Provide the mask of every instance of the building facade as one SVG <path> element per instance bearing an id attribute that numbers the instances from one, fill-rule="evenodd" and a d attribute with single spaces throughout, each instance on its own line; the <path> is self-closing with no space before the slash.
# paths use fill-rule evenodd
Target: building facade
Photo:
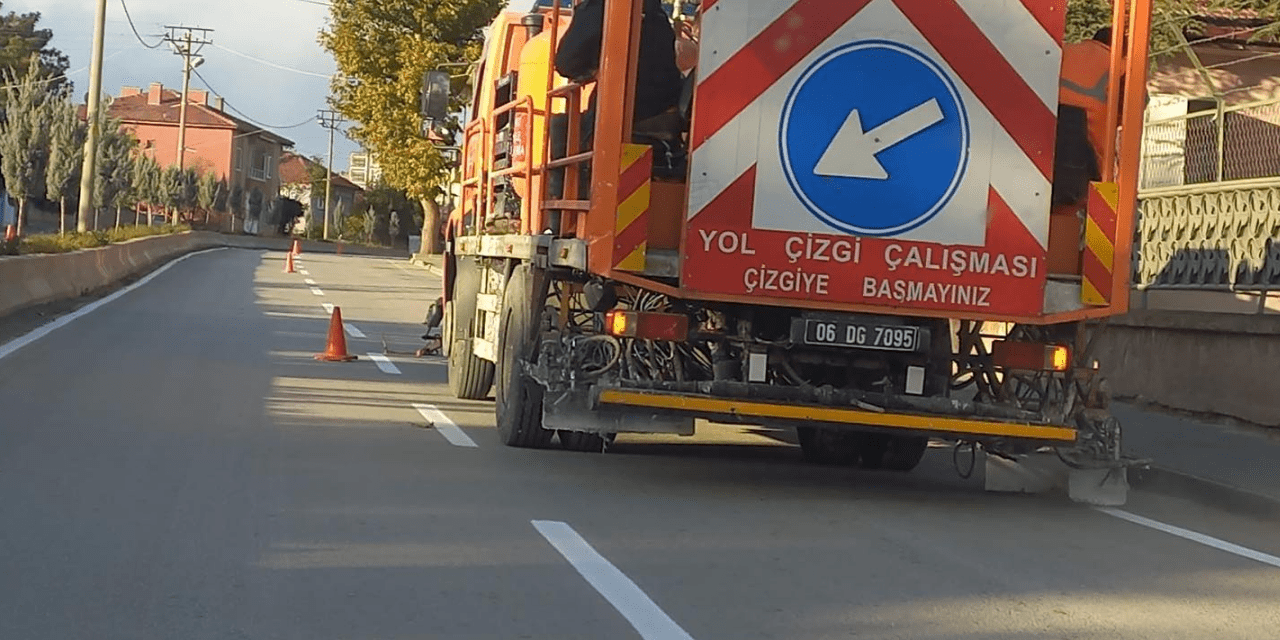
<path id="1" fill-rule="evenodd" d="M 293 146 L 292 141 L 227 113 L 221 97 L 211 98 L 206 90 L 190 90 L 188 94 L 183 165 L 201 174 L 210 173 L 226 181 L 232 192 L 238 186 L 243 191 L 246 229 L 253 232 L 274 226 L 278 215 L 281 183 L 278 167 L 285 148 Z M 154 82 L 146 91 L 136 87 L 124 87 L 108 108 L 110 115 L 121 120 L 125 129 L 131 131 L 138 140 L 140 152 L 154 159 L 164 168 L 179 163 L 178 143 L 182 101 L 181 93 Z M 254 202 L 261 203 L 254 212 Z"/>
<path id="2" fill-rule="evenodd" d="M 323 224 L 325 205 L 325 190 L 322 182 L 319 188 L 313 189 L 313 176 L 319 176 L 322 181 L 326 168 L 319 163 L 292 152 L 285 151 L 279 166 L 280 179 L 282 183 L 282 195 L 303 203 L 307 227 L 318 227 Z M 333 172 L 331 189 L 334 217 L 330 224 L 342 225 L 337 220 L 353 213 L 361 202 L 364 189 L 353 181 Z"/>
<path id="3" fill-rule="evenodd" d="M 381 180 L 382 174 L 381 166 L 371 153 L 362 151 L 350 154 L 348 171 L 343 175 L 362 189 L 367 189 Z"/>

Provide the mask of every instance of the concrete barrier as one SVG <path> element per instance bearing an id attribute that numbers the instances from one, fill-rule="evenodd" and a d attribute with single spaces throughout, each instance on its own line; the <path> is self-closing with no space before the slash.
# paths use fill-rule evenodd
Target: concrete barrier
<path id="1" fill-rule="evenodd" d="M 1180 410 L 1227 416 L 1269 426 L 1280 426 L 1280 316 L 1157 310 L 1139 310 L 1114 319 L 1098 340 L 1094 357 L 1099 360 L 1114 396 L 1139 398 Z"/>
<path id="2" fill-rule="evenodd" d="M 220 246 L 251 249 L 288 250 L 293 239 L 283 237 L 269 238 L 229 235 L 200 231 L 141 238 L 101 247 L 60 254 L 46 254 L 0 257 L 0 317 L 26 307 L 82 296 L 111 285 L 129 277 L 139 275 L 176 256 L 201 249 Z M 408 258 L 409 254 L 403 250 L 357 246 L 346 246 L 343 253 Z M 336 246 L 325 243 L 304 241 L 303 253 L 335 253 Z"/>

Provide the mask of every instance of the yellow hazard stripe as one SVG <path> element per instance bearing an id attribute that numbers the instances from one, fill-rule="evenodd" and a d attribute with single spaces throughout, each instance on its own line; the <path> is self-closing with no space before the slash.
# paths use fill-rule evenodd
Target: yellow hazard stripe
<path id="1" fill-rule="evenodd" d="M 1113 212 L 1118 209 L 1119 196 L 1118 191 L 1118 184 L 1113 182 L 1106 183 L 1090 183 L 1094 189 L 1103 199 Z"/>
<path id="2" fill-rule="evenodd" d="M 1082 280 L 1081 302 L 1089 305 L 1102 306 L 1109 304 L 1109 301 L 1087 277 Z"/>
<path id="3" fill-rule="evenodd" d="M 650 205 L 652 182 L 646 182 L 619 204 L 615 231 L 620 232 L 626 229 L 648 211 Z"/>
<path id="4" fill-rule="evenodd" d="M 626 257 L 619 261 L 615 267 L 616 269 L 626 271 L 644 271 L 646 264 L 646 260 L 647 242 L 643 242 Z"/>
<path id="5" fill-rule="evenodd" d="M 796 421 L 853 424 L 878 427 L 906 429 L 963 435 L 1023 438 L 1048 441 L 1075 442 L 1076 430 L 1066 427 L 931 416 L 874 412 L 854 409 L 771 403 L 619 389 L 606 389 L 601 392 L 599 402 L 608 404 L 718 415 L 735 418 L 770 418 Z"/>
<path id="6" fill-rule="evenodd" d="M 1104 265 L 1109 267 L 1113 264 L 1114 256 L 1114 246 L 1110 238 L 1098 225 L 1094 218 L 1089 217 L 1086 222 L 1086 241 L 1088 248 L 1099 260 Z"/>

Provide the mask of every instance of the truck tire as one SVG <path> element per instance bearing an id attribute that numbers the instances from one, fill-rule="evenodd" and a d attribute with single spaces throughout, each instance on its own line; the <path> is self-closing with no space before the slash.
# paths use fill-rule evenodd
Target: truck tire
<path id="1" fill-rule="evenodd" d="M 891 471 L 908 472 L 912 470 L 919 464 L 928 448 L 929 438 L 925 436 L 895 436 L 890 441 L 888 450 L 884 457 L 884 468 Z"/>
<path id="2" fill-rule="evenodd" d="M 493 383 L 495 372 L 495 364 L 474 355 L 472 342 L 476 325 L 477 296 L 480 290 L 481 270 L 474 260 L 459 258 L 454 279 L 453 298 L 448 305 L 450 309 L 442 323 L 442 343 L 448 340 L 448 379 L 451 392 L 459 399 L 480 400 L 487 398 Z"/>
<path id="3" fill-rule="evenodd" d="M 843 465 L 852 464 L 857 461 L 860 450 L 860 434 L 844 433 L 812 427 L 797 427 L 797 435 L 804 459 L 812 463 L 832 465 Z"/>
<path id="4" fill-rule="evenodd" d="M 859 444 L 860 467 L 869 470 L 876 470 L 884 468 L 886 457 L 890 449 L 890 443 L 894 437 L 878 433 L 868 433 L 863 435 Z"/>
<path id="5" fill-rule="evenodd" d="M 536 338 L 540 323 L 533 310 L 542 308 L 545 295 L 546 281 L 527 264 L 518 265 L 506 285 L 501 306 L 497 351 L 498 361 L 495 380 L 496 424 L 502 442 L 507 446 L 531 448 L 545 447 L 550 441 L 555 432 L 542 428 L 542 410 L 543 388 L 524 373 L 524 362 L 532 360 L 536 355 Z"/>
<path id="6" fill-rule="evenodd" d="M 606 443 L 613 441 L 613 434 L 603 435 L 591 433 L 560 430 L 556 432 L 559 441 L 562 448 L 572 451 L 591 453 L 600 453 L 604 451 Z"/>

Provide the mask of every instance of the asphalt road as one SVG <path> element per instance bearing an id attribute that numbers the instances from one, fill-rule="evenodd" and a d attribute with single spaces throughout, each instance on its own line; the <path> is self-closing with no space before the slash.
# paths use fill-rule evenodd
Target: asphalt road
<path id="1" fill-rule="evenodd" d="M 419 324 L 439 285 L 426 271 L 385 258 L 303 255 L 304 274 L 284 274 L 280 253 L 225 249 L 192 256 L 140 287 L 0 360 L 0 639 L 260 639 L 753 639 L 1276 638 L 1280 630 L 1280 540 L 1275 524 L 1135 491 L 1121 515 L 1151 519 L 1138 523 L 1054 497 L 993 495 L 954 474 L 949 450 L 935 449 L 911 476 L 807 466 L 784 436 L 716 425 L 691 438 L 625 436 L 605 455 L 508 449 L 498 445 L 489 403 L 456 401 L 448 395 L 441 360 L 403 356 L 421 346 Z M 345 365 L 315 362 L 327 329 L 326 303 L 339 305 L 354 334 L 347 343 L 362 359 Z M 1170 524 L 1211 537 L 1195 541 L 1170 533 Z M 364 355 L 385 350 L 393 352 L 381 366 Z"/>

